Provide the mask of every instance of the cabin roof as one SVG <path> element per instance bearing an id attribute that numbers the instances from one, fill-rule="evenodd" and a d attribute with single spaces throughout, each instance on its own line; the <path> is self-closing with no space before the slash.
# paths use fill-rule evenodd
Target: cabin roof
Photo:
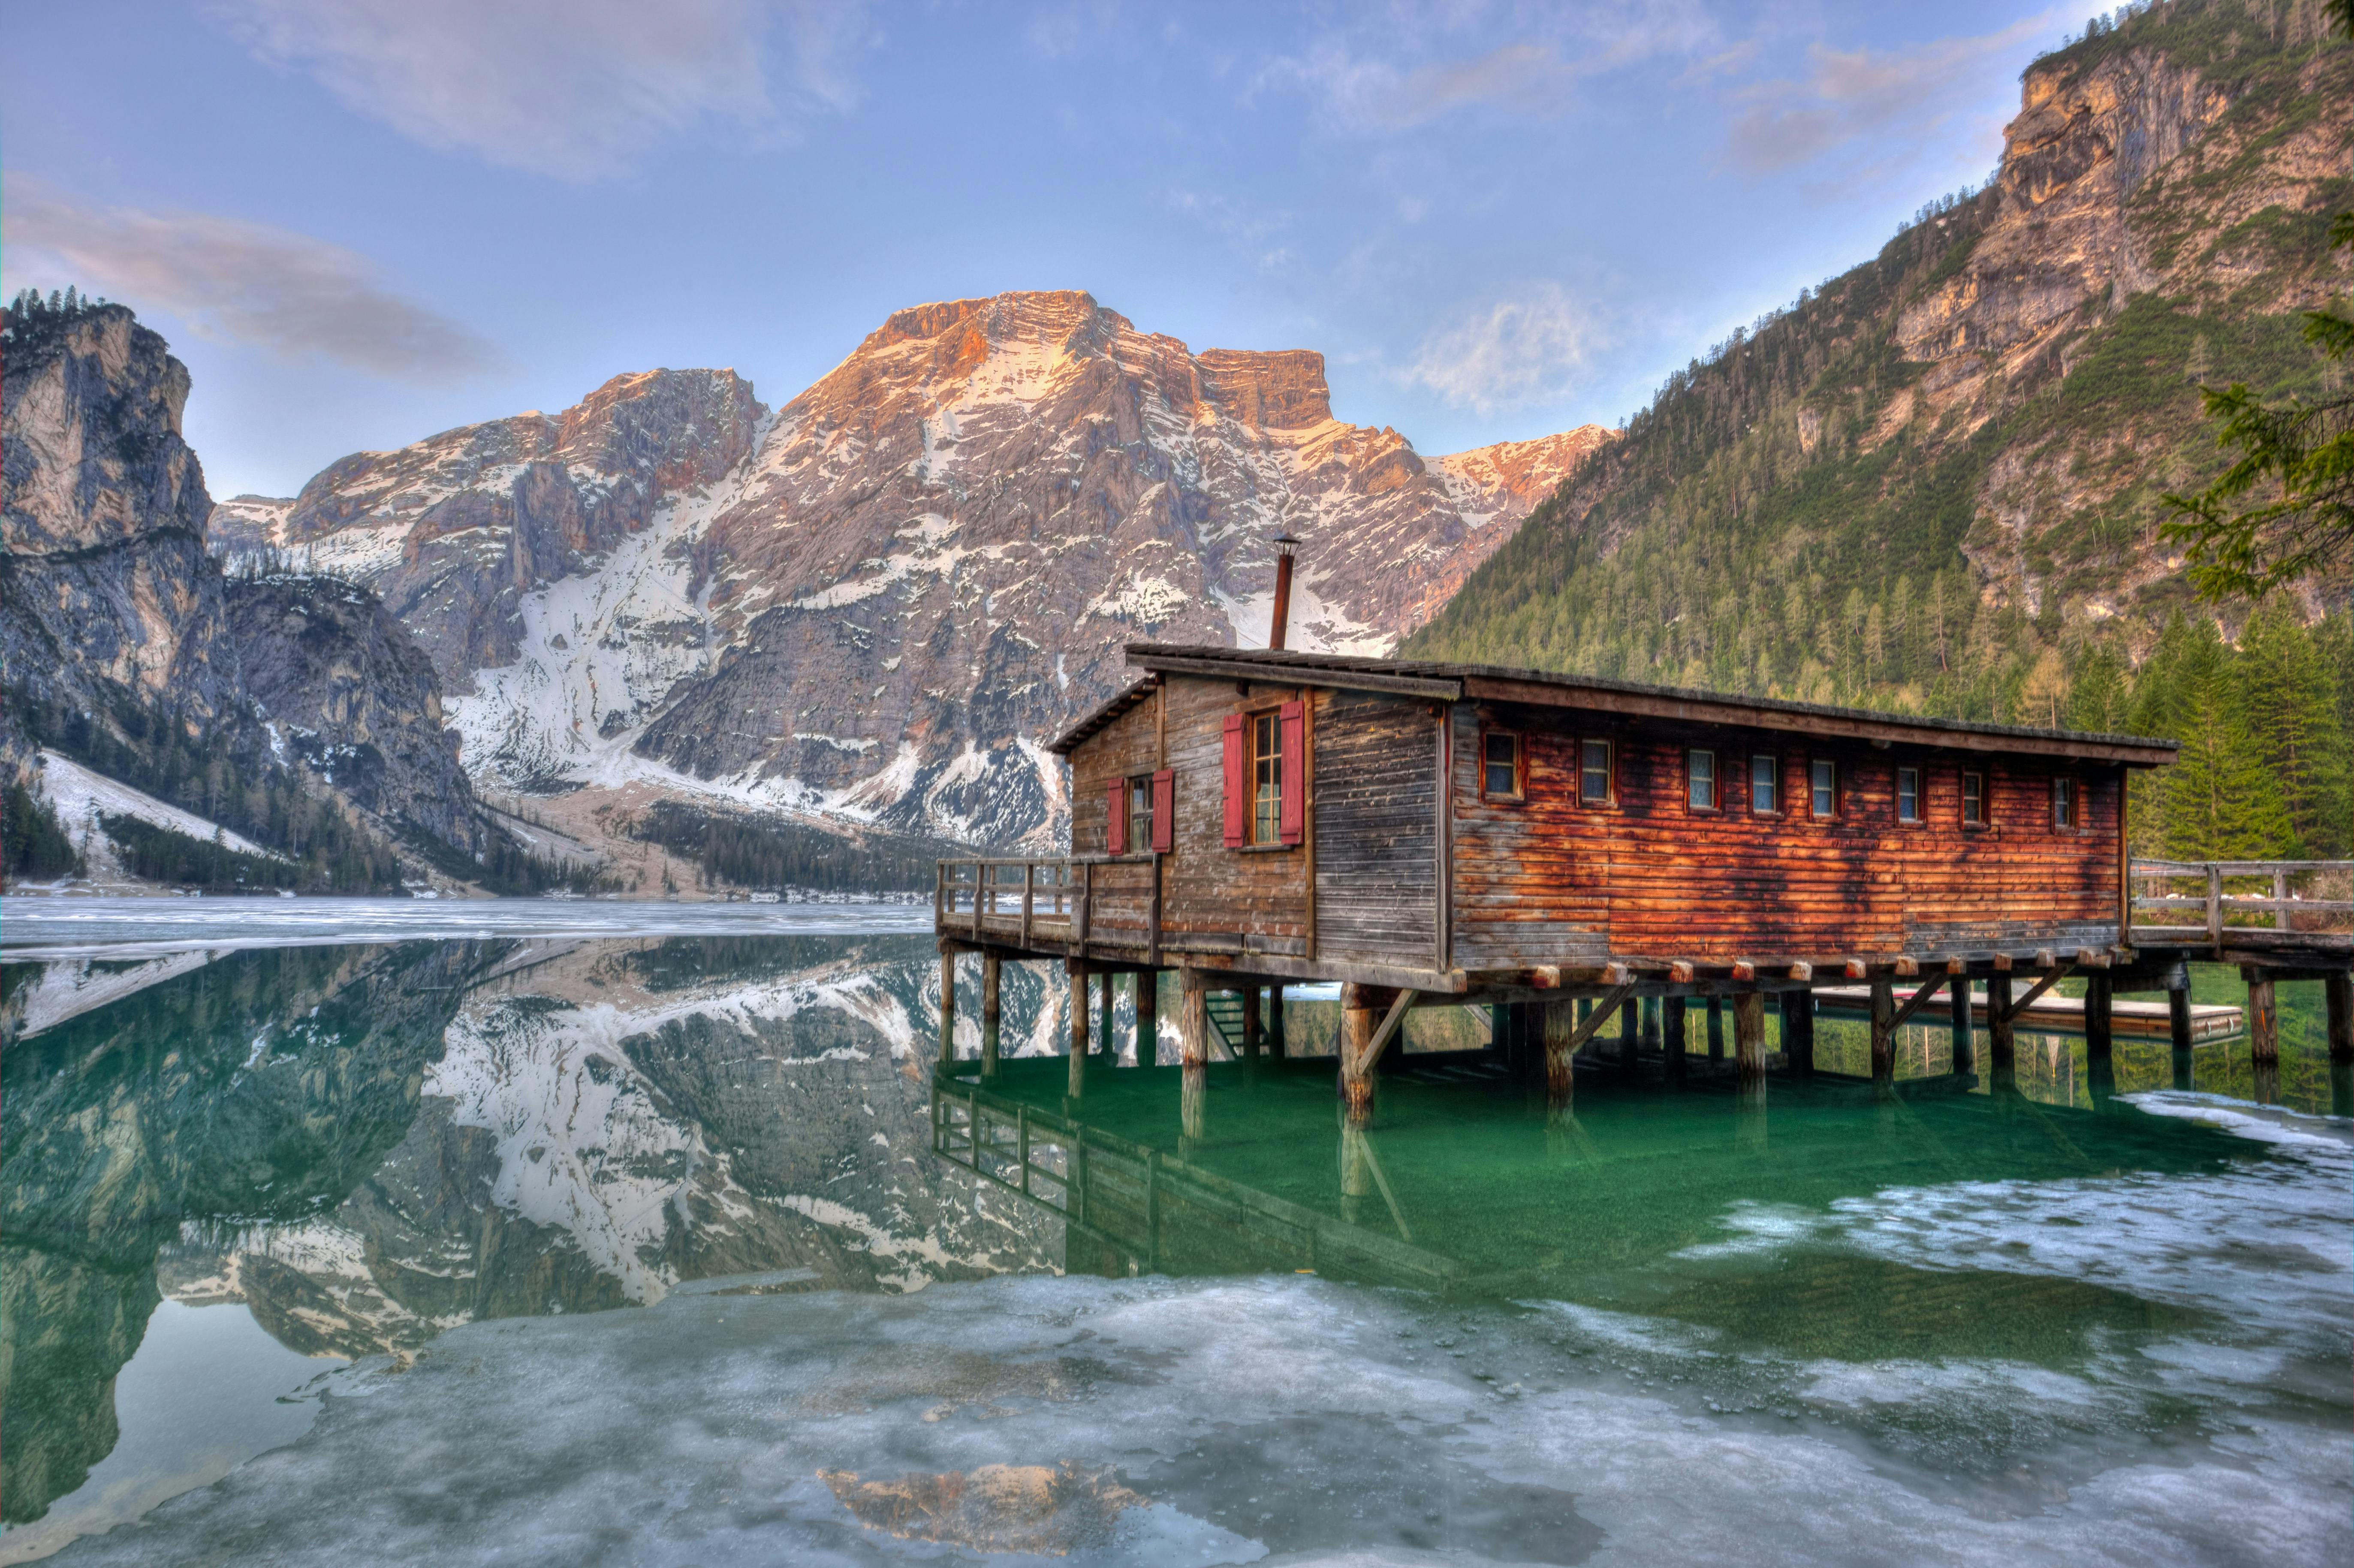
<path id="1" fill-rule="evenodd" d="M 2141 736 L 2084 733 L 1902 715 L 1506 667 L 1209 646 L 1140 642 L 1125 645 L 1127 662 L 1149 675 L 1096 709 L 1052 741 L 1047 750 L 1064 756 L 1145 699 L 1160 676 L 1174 674 L 1380 692 L 1444 702 L 1469 700 L 1747 727 L 1797 736 L 1925 746 L 1980 753 L 2059 757 L 2155 768 L 2175 760 L 2177 742 Z"/>

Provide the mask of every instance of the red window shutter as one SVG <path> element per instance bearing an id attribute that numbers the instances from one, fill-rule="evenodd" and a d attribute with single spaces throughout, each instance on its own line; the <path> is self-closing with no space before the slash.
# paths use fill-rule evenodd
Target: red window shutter
<path id="1" fill-rule="evenodd" d="M 1224 816 L 1224 841 L 1226 848 L 1238 848 L 1246 844 L 1249 785 L 1245 747 L 1245 717 L 1237 714 L 1225 716 L 1223 737 Z"/>
<path id="2" fill-rule="evenodd" d="M 1128 781 L 1124 779 L 1114 779 L 1108 785 L 1108 853 L 1117 856 L 1128 853 L 1128 822 L 1127 805 Z"/>
<path id="3" fill-rule="evenodd" d="M 1298 844 L 1303 841 L 1305 826 L 1305 712 L 1303 703 L 1296 701 L 1283 705 L 1280 713 L 1280 838 L 1285 844 Z"/>
<path id="4" fill-rule="evenodd" d="M 1151 775 L 1153 808 L 1151 849 L 1157 853 L 1170 853 L 1173 848 L 1173 770 L 1164 768 Z"/>

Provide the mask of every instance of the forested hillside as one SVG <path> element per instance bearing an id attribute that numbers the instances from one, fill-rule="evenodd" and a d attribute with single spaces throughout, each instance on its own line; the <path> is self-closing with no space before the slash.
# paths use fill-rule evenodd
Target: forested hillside
<path id="1" fill-rule="evenodd" d="M 2164 493 L 2196 488 L 2223 466 L 2198 388 L 2240 379 L 2273 398 L 2336 388 L 2341 370 L 2305 344 L 2302 313 L 2347 291 L 2349 257 L 2327 246 L 2329 215 L 2354 204 L 2354 45 L 2330 33 L 2315 0 L 2177 0 L 2094 24 L 2084 37 L 2031 65 L 1995 180 L 1929 206 L 1880 252 L 1676 373 L 1620 441 L 1592 455 L 1404 652 L 2002 721 L 2168 734 L 2186 740 L 2184 765 L 2138 801 L 2137 844 L 2183 853 L 2348 853 L 2354 839 L 2346 758 L 2354 726 L 2354 584 L 2326 579 L 2265 608 L 2199 605 L 2158 534 Z"/>

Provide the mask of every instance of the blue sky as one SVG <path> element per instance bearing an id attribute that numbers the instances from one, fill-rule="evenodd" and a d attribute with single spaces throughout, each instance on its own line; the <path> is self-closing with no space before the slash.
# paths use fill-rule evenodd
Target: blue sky
<path id="1" fill-rule="evenodd" d="M 1815 3 L 1736 7 L 1673 1 L 1550 5 L 801 5 L 774 0 L 225 0 L 194 5 L 10 0 L 0 78 L 0 287 L 78 285 L 134 306 L 192 367 L 188 430 L 216 493 L 289 493 L 334 458 L 529 408 L 560 409 L 613 374 L 661 366 L 735 366 L 773 407 L 801 391 L 898 307 L 1016 289 L 1082 288 L 1144 328 L 1203 347 L 1320 349 L 1341 418 L 1399 429 L 1430 454 L 1623 418 L 1675 366 L 1795 292 L 1868 256 L 1922 203 L 1988 174 L 2027 61 L 2082 25 L 2089 7 Z"/>

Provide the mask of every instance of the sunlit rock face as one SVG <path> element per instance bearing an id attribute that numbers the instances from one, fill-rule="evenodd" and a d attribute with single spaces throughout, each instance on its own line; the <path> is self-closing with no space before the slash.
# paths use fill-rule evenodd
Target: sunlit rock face
<path id="1" fill-rule="evenodd" d="M 220 575 L 204 556 L 204 526 L 211 507 L 199 464 L 182 436 L 182 416 L 191 387 L 187 369 L 126 308 L 107 307 L 37 329 L 11 320 L 0 370 L 0 642 L 11 683 L 44 700 L 101 711 L 112 701 L 177 702 L 198 725 L 213 720 L 234 700 L 237 664 L 223 625 Z"/>
<path id="2" fill-rule="evenodd" d="M 770 416 L 732 371 L 665 371 L 616 379 L 577 408 L 455 430 L 397 452 L 355 454 L 323 472 L 289 508 L 243 499 L 223 524 L 374 585 L 434 655 L 474 773 L 508 784 L 637 784 L 974 840 L 1053 839 L 1067 810 L 1040 743 L 1126 681 L 1119 647 L 1132 638 L 1263 644 L 1272 588 L 1272 536 L 1286 530 L 1304 540 L 1289 641 L 1296 647 L 1380 653 L 1428 617 L 1569 469 L 1614 433 L 1599 429 L 1426 460 L 1399 433 L 1335 420 L 1319 354 L 1201 350 L 1140 329 L 1082 292 L 1010 294 L 900 311 L 817 384 Z"/>

